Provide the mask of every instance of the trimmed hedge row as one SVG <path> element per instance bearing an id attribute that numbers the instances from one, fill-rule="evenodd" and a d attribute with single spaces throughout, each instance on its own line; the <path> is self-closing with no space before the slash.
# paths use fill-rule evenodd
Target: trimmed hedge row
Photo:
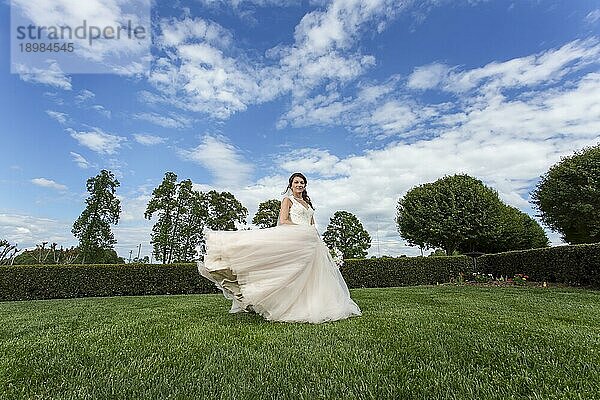
<path id="1" fill-rule="evenodd" d="M 175 264 L 171 265 L 151 264 L 120 264 L 116 265 L 70 265 L 0 266 L 0 301 L 104 296 L 215 293 L 219 292 L 213 284 L 199 275 L 195 264 Z M 543 281 L 573 285 L 600 287 L 600 244 L 565 246 L 485 255 L 477 260 L 478 272 L 490 273 L 496 277 L 502 276 L 511 277 L 519 273 L 528 275 L 532 281 Z M 341 272 L 350 288 L 395 287 L 400 286 L 445 283 L 457 278 L 461 272 L 468 278 L 473 271 L 472 259 L 464 256 L 452 257 L 412 257 L 346 260 Z"/>
<path id="2" fill-rule="evenodd" d="M 196 293 L 217 293 L 218 289 L 210 282 L 200 276 L 195 264 L 174 264 L 170 265 L 152 264 L 127 264 L 93 265 L 34 265 L 0 266 L 0 300 L 22 300 L 85 297 L 131 295 L 187 294 Z"/>
<path id="3" fill-rule="evenodd" d="M 456 277 L 461 273 L 469 274 L 473 271 L 471 260 L 463 255 L 458 257 L 412 257 L 365 259 L 355 259 L 345 260 L 344 264 L 341 269 L 342 274 L 348 286 L 353 288 L 394 287 L 403 286 L 445 283 Z"/>
<path id="4" fill-rule="evenodd" d="M 515 251 L 481 256 L 477 261 L 478 271 L 484 273 L 490 273 L 496 277 L 502 276 L 512 277 L 516 274 L 527 274 L 530 280 L 540 282 L 544 281 L 556 283 L 562 283 L 577 286 L 587 286 L 600 287 L 600 243 L 579 245 L 561 246 L 538 249 Z"/>
<path id="5" fill-rule="evenodd" d="M 171 265 L 153 264 L 120 264 L 116 265 L 36 265 L 0 266 L 0 300 L 21 300 L 104 296 L 215 293 L 219 292 L 213 283 L 200 276 L 195 264 L 175 264 Z M 471 262 L 465 257 L 404 258 L 382 259 L 346 260 L 341 271 L 349 287 L 353 288 L 368 287 L 387 287 L 438 283 L 447 282 L 459 272 L 470 268 Z"/>
<path id="6" fill-rule="evenodd" d="M 217 293 L 218 291 L 213 284 L 199 275 L 195 264 L 182 264 L 168 265 L 120 264 L 118 265 L 58 265 L 6 266 L 0 267 L 0 300 L 18 300 L 106 296 L 203 293 Z M 454 273 L 453 265 L 464 265 L 462 258 L 448 258 L 450 262 L 444 262 L 441 257 L 436 260 L 436 268 L 429 268 L 425 258 L 401 258 L 403 259 L 347 260 L 342 272 L 350 287 L 380 287 L 410 285 L 448 281 Z"/>

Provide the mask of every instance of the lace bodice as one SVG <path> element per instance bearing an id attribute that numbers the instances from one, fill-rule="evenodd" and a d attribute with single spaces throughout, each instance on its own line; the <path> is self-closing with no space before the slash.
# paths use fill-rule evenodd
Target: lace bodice
<path id="1" fill-rule="evenodd" d="M 314 211 L 309 205 L 308 209 L 301 203 L 292 196 L 288 196 L 292 203 L 292 206 L 290 207 L 289 216 L 291 221 L 296 224 L 303 225 L 310 225 L 312 217 L 313 217 Z"/>

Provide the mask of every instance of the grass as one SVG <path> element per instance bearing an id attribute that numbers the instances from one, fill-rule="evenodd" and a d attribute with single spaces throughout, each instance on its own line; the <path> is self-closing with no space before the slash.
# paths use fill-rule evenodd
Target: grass
<path id="1" fill-rule="evenodd" d="M 352 295 L 363 311 L 363 317 L 319 325 L 271 323 L 254 314 L 228 315 L 229 303 L 219 295 L 158 296 L 73 299 L 0 303 L 0 398 L 115 399 L 184 399 L 193 398 L 230 399 L 310 398 L 505 399 L 587 399 L 600 398 L 600 292 L 560 288 L 495 288 L 440 286 L 353 290 Z"/>

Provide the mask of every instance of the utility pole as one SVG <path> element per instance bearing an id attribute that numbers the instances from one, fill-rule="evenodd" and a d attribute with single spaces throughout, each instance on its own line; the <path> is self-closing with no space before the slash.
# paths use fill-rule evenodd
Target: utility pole
<path id="1" fill-rule="evenodd" d="M 141 249 L 142 245 L 141 242 L 138 247 L 138 253 L 137 258 L 139 263 Z"/>
<path id="2" fill-rule="evenodd" d="M 131 258 L 133 250 L 130 250 L 129 255 L 129 263 L 131 263 Z"/>
<path id="3" fill-rule="evenodd" d="M 376 220 L 376 238 L 377 242 L 378 258 L 380 257 L 380 246 L 379 235 L 378 218 Z"/>

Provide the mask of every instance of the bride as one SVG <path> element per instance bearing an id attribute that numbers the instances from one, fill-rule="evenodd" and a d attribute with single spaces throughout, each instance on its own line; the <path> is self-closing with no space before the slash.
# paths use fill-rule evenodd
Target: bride
<path id="1" fill-rule="evenodd" d="M 307 180 L 302 173 L 294 173 L 289 179 L 286 195 L 281 202 L 278 226 L 266 229 L 237 231 L 217 231 L 205 230 L 206 253 L 203 262 L 197 264 L 201 275 L 215 283 L 232 302 L 231 313 L 254 311 L 271 321 L 319 323 L 338 320 L 361 314 L 360 309 L 351 298 L 346 283 L 314 226 L 314 209 L 306 190 Z"/>

